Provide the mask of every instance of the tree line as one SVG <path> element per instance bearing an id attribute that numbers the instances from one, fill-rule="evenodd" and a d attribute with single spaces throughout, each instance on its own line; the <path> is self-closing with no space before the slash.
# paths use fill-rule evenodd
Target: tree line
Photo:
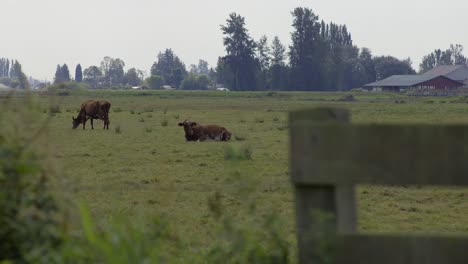
<path id="1" fill-rule="evenodd" d="M 12 88 L 16 88 L 25 89 L 29 88 L 29 84 L 28 79 L 24 73 L 21 64 L 16 60 L 5 58 L 0 58 L 0 83 L 4 85 Z"/>
<path id="2" fill-rule="evenodd" d="M 222 85 L 232 90 L 288 90 L 321 91 L 347 90 L 397 74 L 416 74 L 410 58 L 401 60 L 391 56 L 374 56 L 369 48 L 356 46 L 346 25 L 340 25 L 333 22 L 326 23 L 309 8 L 298 7 L 292 11 L 292 21 L 291 44 L 286 47 L 276 35 L 270 42 L 266 35 L 255 41 L 250 35 L 243 16 L 231 12 L 224 25 L 220 26 L 226 55 L 219 57 L 215 66 L 211 68 L 205 60 L 199 60 L 198 64 L 192 64 L 188 68 L 170 47 L 157 55 L 147 77 L 143 71 L 133 68 L 125 71 L 125 63 L 119 58 L 104 57 L 99 66 L 90 66 L 82 71 L 80 63 L 75 68 L 75 81 L 87 83 L 91 88 L 103 87 L 146 86 L 155 90 L 165 86 L 179 89 L 200 90 Z M 462 55 L 463 47 L 459 45 L 451 45 L 449 49 L 444 51 L 438 49 L 424 57 L 420 65 L 419 73 L 422 73 L 439 65 L 467 64 L 468 60 Z M 72 81 L 68 65 L 57 65 L 54 83 Z"/>

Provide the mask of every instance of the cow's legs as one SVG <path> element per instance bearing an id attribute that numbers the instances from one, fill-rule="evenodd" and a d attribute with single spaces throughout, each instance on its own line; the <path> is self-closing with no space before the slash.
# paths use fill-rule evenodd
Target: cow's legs
<path id="1" fill-rule="evenodd" d="M 93 118 L 90 118 L 91 125 L 92 129 L 94 129 L 93 124 Z"/>

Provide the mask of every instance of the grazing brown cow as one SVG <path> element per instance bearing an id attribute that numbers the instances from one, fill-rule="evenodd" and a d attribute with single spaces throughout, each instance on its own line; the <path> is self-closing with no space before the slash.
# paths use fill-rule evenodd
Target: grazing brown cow
<path id="1" fill-rule="evenodd" d="M 102 101 L 88 100 L 81 105 L 81 110 L 76 118 L 72 117 L 73 123 L 73 129 L 76 129 L 82 122 L 83 126 L 83 129 L 85 129 L 85 124 L 88 119 L 92 120 L 91 121 L 91 126 L 93 130 L 94 128 L 93 123 L 93 119 L 100 119 L 104 121 L 104 129 L 109 129 L 109 123 L 110 125 L 109 116 L 109 112 L 111 105 L 108 101 Z"/>
<path id="2" fill-rule="evenodd" d="M 186 141 L 203 141 L 207 140 L 222 141 L 227 141 L 231 139 L 231 134 L 226 128 L 216 125 L 201 125 L 195 122 L 193 122 L 186 120 L 183 122 L 178 124 L 179 126 L 183 126 L 184 128 Z"/>

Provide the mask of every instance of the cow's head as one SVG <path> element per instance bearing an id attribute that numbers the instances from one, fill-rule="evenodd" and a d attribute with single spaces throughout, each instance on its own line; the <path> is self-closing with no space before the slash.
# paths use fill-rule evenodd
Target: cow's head
<path id="1" fill-rule="evenodd" d="M 76 118 L 75 119 L 72 115 L 72 121 L 73 119 L 72 125 L 72 129 L 76 129 L 82 122 L 81 123 L 81 118 L 79 116 Z"/>
<path id="2" fill-rule="evenodd" d="M 225 130 L 223 132 L 222 140 L 225 141 L 229 141 L 231 139 L 231 135 L 232 135 L 229 131 Z"/>
<path id="3" fill-rule="evenodd" d="M 178 124 L 178 126 L 183 126 L 185 131 L 186 135 L 190 136 L 193 135 L 193 127 L 199 125 L 195 122 L 192 122 L 188 120 L 184 120 L 184 122 Z"/>

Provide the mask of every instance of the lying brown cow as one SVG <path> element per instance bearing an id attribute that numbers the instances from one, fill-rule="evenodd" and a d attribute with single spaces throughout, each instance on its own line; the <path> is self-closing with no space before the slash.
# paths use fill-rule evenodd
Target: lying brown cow
<path id="1" fill-rule="evenodd" d="M 216 141 L 227 141 L 231 139 L 231 134 L 226 128 L 216 125 L 201 125 L 195 122 L 193 122 L 186 120 L 183 122 L 178 124 L 179 126 L 183 126 L 185 133 L 185 137 L 187 141 L 204 141 L 208 139 Z"/>
<path id="2" fill-rule="evenodd" d="M 104 130 L 105 128 L 109 129 L 109 123 L 110 125 L 109 116 L 109 112 L 111 105 L 108 101 L 102 101 L 88 100 L 81 105 L 81 110 L 76 118 L 72 117 L 73 123 L 73 129 L 76 129 L 82 122 L 83 126 L 83 129 L 85 129 L 85 124 L 88 119 L 92 120 L 91 121 L 91 126 L 94 130 L 93 123 L 93 119 L 100 119 L 104 121 Z"/>

